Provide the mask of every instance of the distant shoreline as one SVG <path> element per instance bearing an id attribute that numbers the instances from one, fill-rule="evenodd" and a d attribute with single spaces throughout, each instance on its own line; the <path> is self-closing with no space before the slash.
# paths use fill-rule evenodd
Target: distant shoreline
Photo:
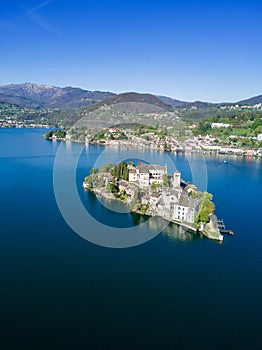
<path id="1" fill-rule="evenodd" d="M 109 148 L 126 148 L 130 149 L 134 148 L 137 149 L 150 150 L 160 152 L 170 152 L 176 154 L 202 154 L 222 156 L 231 156 L 239 158 L 250 159 L 255 159 L 262 160 L 262 155 L 259 156 L 255 155 L 251 155 L 235 153 L 225 153 L 217 151 L 212 150 L 200 150 L 202 149 L 194 150 L 165 150 L 156 148 L 146 147 L 140 147 L 139 144 L 127 144 L 121 143 L 115 144 L 111 144 L 92 142 L 88 142 L 76 140 L 69 140 L 58 138 L 49 138 L 46 140 L 55 141 L 70 142 L 75 143 L 79 143 L 85 145 L 101 146 Z"/>
<path id="2" fill-rule="evenodd" d="M 112 145 L 94 142 L 88 142 L 76 140 L 67 140 L 63 138 L 49 138 L 45 140 L 53 141 L 70 142 L 75 143 L 79 143 L 85 145 L 101 146 L 111 148 L 109 147 L 120 148 L 122 147 L 127 148 L 135 148 L 151 150 L 159 152 L 171 152 L 175 154 L 200 154 L 214 156 L 220 156 L 233 157 L 236 159 L 241 159 L 258 160 L 262 161 L 262 155 L 258 156 L 242 154 L 234 153 L 222 153 L 217 151 L 203 150 L 179 150 L 175 151 L 173 150 L 169 151 L 155 148 L 138 147 L 140 146 L 136 144 L 131 145 L 121 144 L 122 143 Z M 34 130 L 55 130 L 55 128 L 42 126 L 36 127 L 30 127 L 28 126 L 23 128 L 19 127 L 1 127 L 0 129 L 7 130 L 23 130 L 27 129 Z"/>

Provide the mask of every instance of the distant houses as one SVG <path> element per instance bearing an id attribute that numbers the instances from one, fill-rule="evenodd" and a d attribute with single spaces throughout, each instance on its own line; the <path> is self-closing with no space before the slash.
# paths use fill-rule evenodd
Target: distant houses
<path id="1" fill-rule="evenodd" d="M 213 122 L 211 125 L 212 130 L 213 129 L 220 128 L 232 129 L 232 124 L 225 123 L 215 122 L 217 123 Z"/>

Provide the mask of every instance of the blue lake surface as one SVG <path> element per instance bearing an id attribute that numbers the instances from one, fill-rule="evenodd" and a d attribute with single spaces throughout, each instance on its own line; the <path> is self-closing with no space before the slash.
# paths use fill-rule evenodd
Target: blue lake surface
<path id="1" fill-rule="evenodd" d="M 132 248 L 112 249 L 99 246 L 84 240 L 69 227 L 62 216 L 56 202 L 53 186 L 53 168 L 57 151 L 61 144 L 57 142 L 46 141 L 43 137 L 44 130 L 32 129 L 0 129 L 0 169 L 1 193 L 0 210 L 1 216 L 0 257 L 1 349 L 213 349 L 262 349 L 262 253 L 261 205 L 262 191 L 262 161 L 222 156 L 205 158 L 207 177 L 203 182 L 205 169 L 195 170 L 204 164 L 199 155 L 184 155 L 172 156 L 166 153 L 145 151 L 140 154 L 155 163 L 170 163 L 170 171 L 179 168 L 185 180 L 207 184 L 208 191 L 213 193 L 217 216 L 223 218 L 228 228 L 233 229 L 236 234 L 232 237 L 225 235 L 223 245 L 183 231 L 173 224 L 147 243 Z M 92 216 L 107 225 L 121 228 L 139 224 L 140 218 L 134 215 L 116 213 L 102 206 L 93 195 L 82 191 L 81 184 L 98 157 L 106 150 L 102 147 L 90 146 L 83 149 L 76 172 L 76 183 L 80 199 Z M 79 144 L 63 144 L 67 151 L 64 157 L 65 177 L 72 158 L 83 146 Z M 116 147 L 106 151 L 105 159 L 113 161 L 124 152 Z M 87 226 L 87 231 L 95 228 Z"/>

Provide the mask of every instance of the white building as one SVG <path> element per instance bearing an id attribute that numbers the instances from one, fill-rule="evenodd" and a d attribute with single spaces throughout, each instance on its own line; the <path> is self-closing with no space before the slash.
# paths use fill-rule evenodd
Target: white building
<path id="1" fill-rule="evenodd" d="M 143 204 L 149 203 L 154 214 L 169 219 L 173 219 L 190 223 L 194 223 L 195 214 L 199 205 L 199 199 L 193 199 L 189 193 L 197 189 L 193 184 L 188 184 L 184 189 L 181 185 L 181 171 L 175 171 L 173 175 L 172 188 L 163 187 L 161 192 L 157 191 L 145 196 L 142 200 Z M 128 166 L 129 170 L 129 182 L 137 183 L 141 187 L 149 187 L 152 183 L 163 184 L 163 175 L 167 174 L 167 166 L 162 166 L 151 164 L 139 163 L 137 167 L 130 165 Z"/>
<path id="2" fill-rule="evenodd" d="M 174 210 L 174 219 L 182 221 L 185 221 L 189 223 L 193 223 L 195 218 L 194 218 L 196 210 L 199 204 L 199 200 L 190 198 L 187 195 L 183 194 L 180 197 L 178 204 L 175 205 Z"/>
<path id="3" fill-rule="evenodd" d="M 211 125 L 212 129 L 217 128 L 225 128 L 230 129 L 232 128 L 232 124 L 222 123 L 212 123 Z"/>
<path id="4" fill-rule="evenodd" d="M 129 182 L 136 182 L 142 187 L 147 187 L 154 182 L 158 184 L 162 184 L 163 182 L 163 175 L 168 173 L 167 172 L 167 166 L 162 166 L 155 164 L 150 164 L 140 163 L 136 166 L 138 167 L 130 166 L 129 167 Z"/>

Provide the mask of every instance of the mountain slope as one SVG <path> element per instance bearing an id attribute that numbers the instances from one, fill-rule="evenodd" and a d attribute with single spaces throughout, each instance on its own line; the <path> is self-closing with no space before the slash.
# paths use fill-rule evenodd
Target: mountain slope
<path id="1" fill-rule="evenodd" d="M 126 107 L 129 111 L 133 111 L 139 113 L 150 113 L 168 111 L 172 111 L 172 107 L 162 102 L 159 98 L 154 95 L 150 94 L 144 94 L 132 92 L 127 92 L 129 93 L 124 93 L 116 95 L 106 100 L 100 102 L 92 106 L 91 106 L 86 110 L 91 111 L 99 108 L 107 106 L 115 106 L 119 109 Z"/>
<path id="2" fill-rule="evenodd" d="M 60 109 L 71 110 L 90 105 L 114 96 L 115 94 L 109 92 L 89 91 L 78 88 L 67 87 L 63 88 L 46 85 L 41 85 L 29 83 L 24 84 L 13 84 L 5 86 L 0 86 L 0 102 L 4 102 L 18 105 L 18 106 L 31 108 L 56 109 Z"/>
<path id="3" fill-rule="evenodd" d="M 136 123 L 153 125 L 159 123 L 159 120 L 165 119 L 166 122 L 168 118 L 174 118 L 174 112 L 172 107 L 164 103 L 155 96 L 150 94 L 142 94 L 131 92 L 117 95 L 111 98 L 88 107 L 78 112 L 78 119 L 77 126 L 84 126 L 93 129 L 100 129 L 106 126 L 110 126 L 119 124 Z"/>
<path id="4" fill-rule="evenodd" d="M 244 100 L 238 102 L 238 104 L 245 105 L 254 105 L 262 103 L 262 95 L 257 95 L 259 96 L 252 97 L 248 99 Z"/>
<path id="5" fill-rule="evenodd" d="M 161 101 L 168 105 L 173 106 L 171 107 L 185 106 L 189 104 L 189 102 L 183 101 L 182 101 L 168 97 L 164 96 L 157 96 Z"/>
<path id="6" fill-rule="evenodd" d="M 35 83 L 27 83 L 23 84 L 15 84 L 0 86 L 0 102 L 14 104 L 23 107 L 37 109 L 58 109 L 71 111 L 82 108 L 94 105 L 98 103 L 98 107 L 103 105 L 103 101 L 106 101 L 112 98 L 116 98 L 107 103 L 109 104 L 132 103 L 134 108 L 134 103 L 142 103 L 151 105 L 151 107 L 154 105 L 167 110 L 171 107 L 177 107 L 188 108 L 195 107 L 204 109 L 207 107 L 218 105 L 222 105 L 224 103 L 214 104 L 200 101 L 190 102 L 177 100 L 166 96 L 158 96 L 149 94 L 125 93 L 117 95 L 110 92 L 94 91 L 90 91 L 79 88 L 69 87 L 62 88 L 54 86 L 34 84 Z M 262 103 L 262 94 L 236 103 L 243 105 L 253 105 Z M 227 105 L 233 104 L 235 103 L 227 103 Z"/>

